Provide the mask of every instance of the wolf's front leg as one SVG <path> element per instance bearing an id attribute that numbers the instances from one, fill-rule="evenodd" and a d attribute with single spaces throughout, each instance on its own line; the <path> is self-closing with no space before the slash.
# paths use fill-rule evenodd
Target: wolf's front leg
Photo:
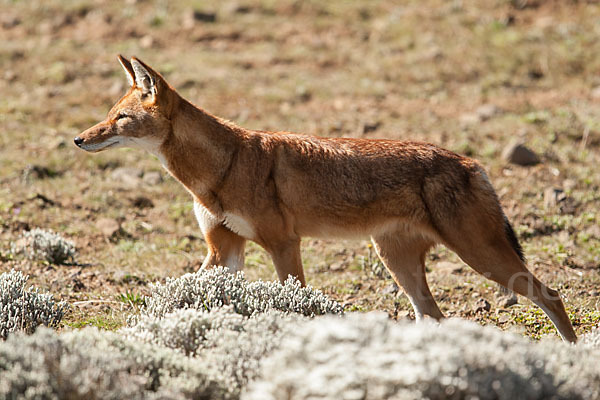
<path id="1" fill-rule="evenodd" d="M 244 266 L 244 253 L 246 240 L 242 237 L 233 232 L 226 227 L 206 210 L 200 203 L 194 201 L 194 211 L 207 245 L 207 255 L 201 267 L 202 268 L 209 268 L 216 265 L 225 266 L 229 268 L 231 272 L 236 272 L 242 270 Z"/>
<path id="2" fill-rule="evenodd" d="M 298 279 L 303 287 L 306 285 L 301 257 L 300 244 L 300 238 L 293 238 L 295 239 L 273 241 L 268 243 L 264 248 L 271 254 L 280 282 L 283 284 L 290 275 Z"/>
<path id="3" fill-rule="evenodd" d="M 229 268 L 231 272 L 236 272 L 242 270 L 244 266 L 244 253 L 246 240 L 242 237 L 234 233 L 222 225 L 218 225 L 204 234 L 207 245 L 208 253 L 201 267 L 211 267 L 216 265 L 225 266 Z"/>

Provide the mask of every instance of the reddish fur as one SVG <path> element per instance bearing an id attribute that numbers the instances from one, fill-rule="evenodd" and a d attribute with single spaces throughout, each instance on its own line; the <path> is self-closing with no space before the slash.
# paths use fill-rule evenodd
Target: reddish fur
<path id="1" fill-rule="evenodd" d="M 145 67 L 155 82 L 156 96 L 135 85 L 112 109 L 107 120 L 81 134 L 84 144 L 102 140 L 103 131 L 123 137 L 150 139 L 160 144 L 159 151 L 166 161 L 165 167 L 192 195 L 204 209 L 198 217 L 210 251 L 203 265 L 222 264 L 243 254 L 246 239 L 251 239 L 265 248 L 272 256 L 280 279 L 284 280 L 290 274 L 304 282 L 299 246 L 302 236 L 372 236 L 379 254 L 398 283 L 404 287 L 419 316 L 443 317 L 429 291 L 425 277 L 424 261 L 427 250 L 436 243 L 446 244 L 478 272 L 532 299 L 545 308 L 565 340 L 575 341 L 576 337 L 559 298 L 551 299 L 543 294 L 556 294 L 532 276 L 524 265 L 516 238 L 507 231 L 505 218 L 493 189 L 479 163 L 428 143 L 338 138 L 324 138 L 281 132 L 276 133 L 247 130 L 212 115 L 185 100 L 157 73 L 148 66 L 134 59 Z M 124 110 L 136 117 L 121 126 L 114 119 Z M 126 72 L 133 77 L 135 73 L 127 61 L 121 60 Z M 250 232 L 252 237 L 239 236 Z"/>

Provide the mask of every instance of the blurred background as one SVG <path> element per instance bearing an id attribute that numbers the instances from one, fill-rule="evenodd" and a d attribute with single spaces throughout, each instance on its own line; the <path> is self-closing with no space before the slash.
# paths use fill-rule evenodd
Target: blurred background
<path id="1" fill-rule="evenodd" d="M 87 324 L 111 328 L 123 325 L 124 310 L 136 304 L 118 299 L 147 293 L 149 282 L 195 270 L 205 255 L 204 243 L 193 216 L 191 198 L 162 168 L 152 155 L 125 149 L 91 155 L 74 148 L 71 138 L 102 119 L 128 87 L 116 55 L 137 56 L 160 72 L 185 98 L 213 113 L 251 129 L 297 131 L 316 135 L 425 140 L 479 160 L 485 165 L 522 242 L 532 270 L 543 280 L 562 292 L 578 332 L 586 331 L 600 319 L 597 302 L 600 260 L 599 194 L 600 130 L 600 7 L 597 1 L 488 0 L 478 1 L 355 1 L 229 0 L 223 1 L 93 0 L 37 1 L 0 0 L 0 273 L 14 267 L 32 275 L 34 282 L 65 300 L 90 301 L 73 312 L 66 323 L 76 327 Z M 367 242 L 350 242 L 306 239 L 302 248 L 308 282 L 344 304 L 347 310 L 385 310 L 394 318 L 413 317 L 408 300 L 386 275 Z M 445 313 L 506 327 L 521 326 L 534 338 L 553 331 L 540 310 L 521 298 L 517 305 L 493 284 L 477 275 L 443 247 L 433 250 L 429 261 L 431 290 Z M 11 244 L 24 232 L 39 227 L 57 232 L 76 243 L 79 265 L 64 266 L 26 260 L 10 253 Z M 270 259 L 260 247 L 248 244 L 246 270 L 249 279 L 276 279 Z"/>

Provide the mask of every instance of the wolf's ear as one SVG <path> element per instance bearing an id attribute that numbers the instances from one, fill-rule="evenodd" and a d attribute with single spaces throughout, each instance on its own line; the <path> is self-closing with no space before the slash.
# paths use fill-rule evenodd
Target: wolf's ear
<path id="1" fill-rule="evenodd" d="M 135 84 L 135 78 L 134 71 L 130 62 L 121 55 L 118 55 L 118 59 L 126 74 L 127 79 L 129 84 L 133 87 Z"/>
<path id="2" fill-rule="evenodd" d="M 153 98 L 157 95 L 157 79 L 156 75 L 152 69 L 136 58 L 134 56 L 131 60 L 131 65 L 133 69 L 135 81 L 136 86 L 142 90 L 143 95 L 149 95 Z"/>

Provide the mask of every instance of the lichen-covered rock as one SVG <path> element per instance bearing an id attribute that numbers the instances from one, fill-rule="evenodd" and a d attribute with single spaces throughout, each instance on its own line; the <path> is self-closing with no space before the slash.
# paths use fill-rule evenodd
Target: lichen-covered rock
<path id="1" fill-rule="evenodd" d="M 303 324 L 280 344 L 279 349 L 264 361 L 260 378 L 250 385 L 249 389 L 242 398 L 246 400 L 299 399 L 453 399 L 475 398 L 482 399 L 597 399 L 600 395 L 600 351 L 555 341 L 544 343 L 533 343 L 519 336 L 460 320 L 443 321 L 439 326 L 430 323 L 416 324 L 391 322 L 384 316 L 361 315 L 347 315 L 347 318 L 323 317 Z"/>
<path id="2" fill-rule="evenodd" d="M 0 339 L 6 339 L 10 332 L 22 331 L 26 333 L 32 333 L 38 326 L 43 325 L 49 327 L 57 327 L 69 306 L 64 302 L 55 302 L 51 294 L 43 293 L 39 293 L 37 288 L 31 288 L 27 289 L 25 287 L 28 277 L 19 271 L 11 270 L 12 271 L 0 274 Z"/>

